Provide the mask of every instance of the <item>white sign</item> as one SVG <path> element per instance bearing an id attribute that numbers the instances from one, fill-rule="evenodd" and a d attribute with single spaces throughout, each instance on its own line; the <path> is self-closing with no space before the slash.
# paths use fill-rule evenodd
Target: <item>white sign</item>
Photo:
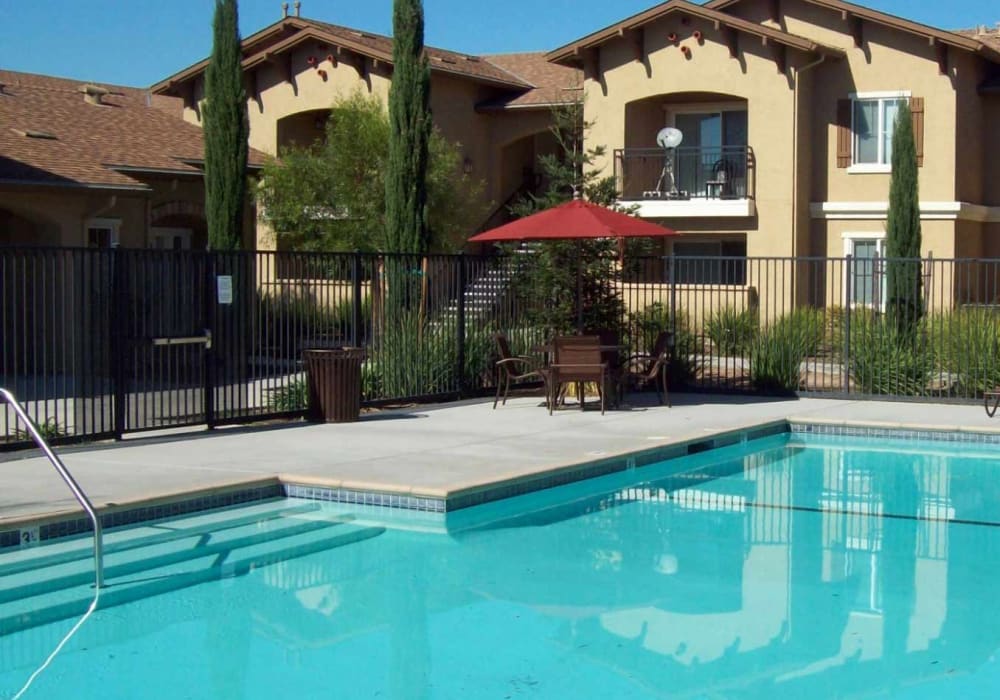
<path id="1" fill-rule="evenodd" d="M 219 304 L 230 305 L 233 303 L 233 287 L 231 275 L 219 275 L 217 278 L 217 298 Z"/>

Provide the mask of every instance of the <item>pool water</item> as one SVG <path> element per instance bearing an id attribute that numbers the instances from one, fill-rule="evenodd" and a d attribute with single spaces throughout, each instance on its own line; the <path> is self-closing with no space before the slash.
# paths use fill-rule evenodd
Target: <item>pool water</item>
<path id="1" fill-rule="evenodd" d="M 94 611 L 21 697 L 49 700 L 103 698 L 415 698 L 786 698 L 820 697 L 993 698 L 1000 696 L 1000 595 L 1000 452 L 977 446 L 781 435 L 745 443 L 442 516 L 286 500 L 234 511 L 200 525 L 180 519 L 152 527 L 178 538 L 121 552 L 132 558 L 107 590 L 133 591 L 137 600 Z M 0 641 L 0 698 L 13 698 L 83 613 L 48 623 L 42 612 L 8 625 Z M 44 577 L 61 563 L 28 571 L 40 588 L 23 590 L 40 612 L 61 594 Z M 211 579 L 200 584 L 176 549 L 191 546 Z"/>

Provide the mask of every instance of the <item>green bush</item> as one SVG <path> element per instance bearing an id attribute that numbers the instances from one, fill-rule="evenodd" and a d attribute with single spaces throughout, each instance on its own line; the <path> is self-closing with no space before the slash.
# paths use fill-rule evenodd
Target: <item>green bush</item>
<path id="1" fill-rule="evenodd" d="M 851 362 L 850 371 L 855 383 L 856 390 L 862 393 L 893 395 L 922 395 L 926 392 L 934 367 L 934 358 L 927 348 L 920 346 L 920 333 L 901 332 L 895 324 L 888 322 L 885 318 L 868 313 L 852 316 L 851 331 Z"/>
<path id="2" fill-rule="evenodd" d="M 486 381 L 492 375 L 495 353 L 492 327 L 466 328 L 464 367 L 460 374 L 458 367 L 458 349 L 457 326 L 453 320 L 428 322 L 415 311 L 403 311 L 386 320 L 362 372 L 363 394 L 366 399 L 373 400 L 403 398 L 454 392 L 460 390 L 463 380 L 473 383 Z"/>
<path id="3" fill-rule="evenodd" d="M 308 387 L 305 379 L 294 379 L 287 385 L 268 391 L 267 404 L 268 409 L 279 412 L 291 412 L 305 410 L 308 404 Z"/>
<path id="4" fill-rule="evenodd" d="M 56 418 L 50 417 L 45 421 L 40 423 L 36 422 L 36 427 L 39 433 L 44 440 L 48 441 L 68 436 L 69 434 L 59 423 Z M 33 439 L 31 435 L 27 430 L 17 429 L 14 435 L 14 442 L 32 441 Z"/>
<path id="5" fill-rule="evenodd" d="M 322 304 L 310 293 L 289 292 L 281 294 L 264 294 L 259 299 L 260 336 L 263 348 L 282 357 L 297 358 L 303 349 L 315 345 L 345 344 L 351 340 L 354 317 L 353 300 L 341 299 L 334 307 Z M 363 345 L 370 336 L 372 316 L 372 304 L 369 295 L 362 298 L 361 312 L 362 326 L 358 332 L 359 342 Z"/>
<path id="6" fill-rule="evenodd" d="M 807 306 L 798 308 L 779 319 L 775 325 L 792 327 L 782 332 L 799 339 L 803 344 L 804 356 L 816 356 L 821 352 L 827 335 L 827 328 L 825 315 L 822 309 Z"/>
<path id="7" fill-rule="evenodd" d="M 759 326 L 756 309 L 746 309 L 738 312 L 733 306 L 728 306 L 720 310 L 712 313 L 705 323 L 705 335 L 711 340 L 716 351 L 724 356 L 742 356 L 747 354 L 753 346 L 759 332 Z"/>
<path id="8" fill-rule="evenodd" d="M 794 311 L 778 320 L 758 335 L 752 343 L 750 355 L 750 380 L 757 389 L 768 392 L 793 392 L 799 388 L 801 363 L 805 357 L 816 352 L 821 345 L 823 334 L 823 317 L 818 310 L 806 308 Z"/>
<path id="9" fill-rule="evenodd" d="M 1000 340 L 1000 314 L 993 310 L 982 308 L 967 308 L 951 313 L 937 313 L 927 319 L 929 344 L 937 354 L 942 367 L 958 378 L 958 388 L 963 396 L 978 396 L 1000 385 L 1000 358 L 997 353 Z"/>

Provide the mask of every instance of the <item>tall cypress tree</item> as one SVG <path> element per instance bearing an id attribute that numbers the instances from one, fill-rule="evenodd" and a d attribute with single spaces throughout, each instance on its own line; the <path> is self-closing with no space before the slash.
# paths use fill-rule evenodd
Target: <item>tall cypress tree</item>
<path id="1" fill-rule="evenodd" d="M 205 102 L 203 106 L 205 165 L 206 216 L 210 249 L 230 250 L 239 248 L 242 237 L 243 215 L 247 191 L 246 172 L 247 168 L 249 127 L 241 64 L 241 40 L 238 27 L 238 13 L 237 0 L 216 0 L 213 28 L 213 48 L 205 79 Z"/>
<path id="2" fill-rule="evenodd" d="M 390 135 L 389 139 L 390 151 L 386 175 L 386 239 L 393 252 L 424 253 L 428 249 L 426 174 L 428 159 L 428 145 L 432 124 L 429 106 L 430 86 L 430 68 L 424 49 L 424 20 L 421 0 L 394 0 L 393 17 L 393 74 L 389 97 Z"/>
<path id="3" fill-rule="evenodd" d="M 891 174 L 887 228 L 887 263 L 886 278 L 887 314 L 899 331 L 908 334 L 915 330 L 916 322 L 922 315 L 921 243 L 917 160 L 911 113 L 908 104 L 902 103 L 897 114 L 892 142 Z"/>

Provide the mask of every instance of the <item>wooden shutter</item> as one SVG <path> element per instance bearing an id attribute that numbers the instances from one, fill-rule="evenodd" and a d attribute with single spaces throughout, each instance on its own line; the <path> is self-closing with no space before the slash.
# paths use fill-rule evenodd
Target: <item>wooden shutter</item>
<path id="1" fill-rule="evenodd" d="M 850 166 L 852 159 L 852 136 L 851 129 L 852 101 L 849 99 L 842 99 L 837 102 L 836 126 L 837 128 L 837 168 L 846 168 Z"/>
<path id="2" fill-rule="evenodd" d="M 917 162 L 918 167 L 923 167 L 924 145 L 924 98 L 920 97 L 911 97 L 909 103 L 912 116 L 912 121 Z"/>

